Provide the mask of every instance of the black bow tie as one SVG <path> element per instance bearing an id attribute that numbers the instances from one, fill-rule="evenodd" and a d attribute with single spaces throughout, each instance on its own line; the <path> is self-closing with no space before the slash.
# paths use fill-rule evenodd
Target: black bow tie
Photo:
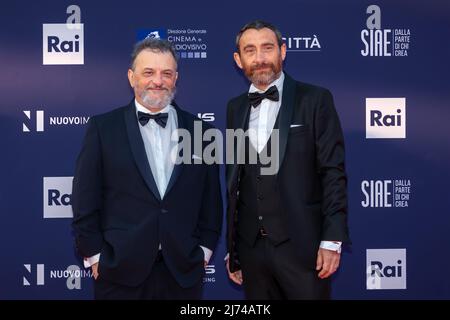
<path id="1" fill-rule="evenodd" d="M 154 119 L 155 122 L 162 127 L 165 128 L 168 118 L 168 113 L 163 113 L 151 114 L 139 111 L 138 112 L 138 119 L 141 125 L 144 126 L 147 124 L 150 119 Z"/>
<path id="2" fill-rule="evenodd" d="M 279 93 L 277 87 L 274 85 L 269 88 L 269 89 L 262 93 L 256 92 L 250 93 L 248 94 L 249 100 L 251 105 L 256 108 L 257 106 L 261 104 L 262 100 L 266 98 L 273 101 L 278 101 L 279 99 Z"/>

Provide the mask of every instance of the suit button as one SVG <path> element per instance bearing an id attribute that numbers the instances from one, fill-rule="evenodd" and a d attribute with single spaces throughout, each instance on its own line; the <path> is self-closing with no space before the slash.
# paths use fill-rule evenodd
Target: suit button
<path id="1" fill-rule="evenodd" d="M 256 179 L 258 182 L 261 181 L 261 176 L 257 176 Z"/>
<path id="2" fill-rule="evenodd" d="M 262 196 L 258 196 L 257 198 L 260 202 L 263 198 Z"/>
<path id="3" fill-rule="evenodd" d="M 166 214 L 164 213 L 168 213 L 168 210 L 164 209 L 161 209 L 161 213 Z"/>
<path id="4" fill-rule="evenodd" d="M 260 221 L 264 219 L 262 218 L 264 217 L 260 216 L 258 218 Z"/>

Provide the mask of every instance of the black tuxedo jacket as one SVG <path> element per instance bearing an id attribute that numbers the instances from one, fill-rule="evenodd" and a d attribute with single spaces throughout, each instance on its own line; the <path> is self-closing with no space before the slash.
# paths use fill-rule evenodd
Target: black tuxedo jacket
<path id="1" fill-rule="evenodd" d="M 146 156 L 144 145 L 139 129 L 134 101 L 128 105 L 90 119 L 82 149 L 77 161 L 73 185 L 72 204 L 74 216 L 73 227 L 76 239 L 76 245 L 81 255 L 87 257 L 101 253 L 99 264 L 99 275 L 105 279 L 122 285 L 135 286 L 143 282 L 151 270 L 161 243 L 165 263 L 181 287 L 190 287 L 200 280 L 204 271 L 203 260 L 205 255 L 199 245 L 213 250 L 220 236 L 222 220 L 222 203 L 218 169 L 218 165 L 194 164 L 180 164 L 175 166 L 163 199 L 161 199 Z M 194 121 L 200 120 L 176 106 L 178 127 L 190 131 L 193 143 Z M 203 123 L 204 130 L 211 126 Z"/>
<path id="2" fill-rule="evenodd" d="M 295 81 L 285 73 L 281 105 L 278 116 L 279 136 L 279 169 L 277 173 L 277 182 L 282 201 L 289 237 L 297 248 L 298 255 L 306 267 L 315 269 L 318 248 L 321 240 L 349 242 L 347 223 L 347 204 L 344 144 L 343 135 L 331 93 L 327 89 Z M 226 168 L 227 190 L 227 244 L 230 257 L 230 270 L 235 271 L 240 269 L 239 258 L 236 251 L 236 223 L 238 223 L 239 215 L 237 204 L 239 187 L 238 180 L 241 165 L 237 164 L 235 159 L 234 164 L 228 164 Z M 233 99 L 228 103 L 227 114 L 227 129 L 247 129 L 250 106 L 247 92 Z M 234 154 L 237 155 L 237 149 L 244 146 L 236 144 Z"/>

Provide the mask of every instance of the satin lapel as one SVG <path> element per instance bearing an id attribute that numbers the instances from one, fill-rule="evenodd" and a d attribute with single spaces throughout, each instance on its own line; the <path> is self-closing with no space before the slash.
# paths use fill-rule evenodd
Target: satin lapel
<path id="1" fill-rule="evenodd" d="M 184 166 L 183 162 L 179 163 L 181 164 L 174 164 L 174 167 L 168 185 L 166 189 L 165 195 L 168 194 L 176 182 L 181 173 L 182 173 Z M 173 101 L 172 104 L 175 107 L 177 115 L 178 129 L 182 129 L 189 130 L 187 126 L 187 122 L 184 118 L 183 114 L 177 104 Z M 191 133 L 191 139 L 195 139 L 194 138 L 193 132 L 189 132 Z"/>
<path id="2" fill-rule="evenodd" d="M 285 78 L 283 86 L 282 103 L 280 108 L 279 121 L 279 165 L 278 170 L 281 165 L 283 161 L 285 154 L 289 132 L 293 114 L 296 93 L 295 88 L 296 88 L 295 81 L 289 76 L 285 72 Z"/>
<path id="3" fill-rule="evenodd" d="M 234 116 L 234 120 L 233 123 L 236 124 L 234 130 L 241 129 L 245 132 L 248 128 L 248 117 L 250 109 L 250 105 L 249 102 L 248 97 L 245 97 L 242 102 Z M 236 145 L 233 141 L 234 153 L 234 157 L 233 162 L 234 163 L 230 164 L 231 168 L 227 177 L 227 185 L 228 191 L 232 192 L 231 191 L 233 184 L 236 180 L 238 175 L 238 169 L 240 165 L 237 163 L 238 155 L 238 150 L 241 150 L 241 152 L 244 152 L 243 144 L 245 143 L 245 139 L 240 139 Z M 242 156 L 246 155 L 244 153 Z"/>
<path id="4" fill-rule="evenodd" d="M 161 198 L 150 167 L 147 157 L 143 140 L 138 126 L 138 122 L 136 114 L 136 108 L 134 102 L 131 102 L 129 106 L 125 112 L 125 120 L 127 132 L 128 137 L 131 150 L 135 161 L 138 168 L 148 187 L 157 199 L 161 201 Z"/>

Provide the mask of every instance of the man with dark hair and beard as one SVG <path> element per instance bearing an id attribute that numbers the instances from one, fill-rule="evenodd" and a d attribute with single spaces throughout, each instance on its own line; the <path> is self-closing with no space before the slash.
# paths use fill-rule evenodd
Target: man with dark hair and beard
<path id="1" fill-rule="evenodd" d="M 91 267 L 94 279 L 94 294 L 96 299 L 201 299 L 204 269 L 220 236 L 222 220 L 222 203 L 218 169 L 218 165 L 208 165 L 201 161 L 180 163 L 177 157 L 186 149 L 178 148 L 179 138 L 177 129 L 184 129 L 190 133 L 192 142 L 198 137 L 194 137 L 194 122 L 199 120 L 193 115 L 179 108 L 173 100 L 177 76 L 177 56 L 172 46 L 168 41 L 157 39 L 146 39 L 136 45 L 132 55 L 128 78 L 136 96 L 130 104 L 90 119 L 83 146 L 77 161 L 73 183 L 72 204 L 74 216 L 72 224 L 76 239 L 76 246 L 84 261 L 85 267 Z M 203 155 L 188 155 L 187 159 L 198 159 Z M 203 123 L 204 131 L 211 127 Z"/>
<path id="2" fill-rule="evenodd" d="M 269 23 L 262 21 L 253 21 L 244 26 L 237 35 L 236 41 L 237 51 L 233 54 L 236 63 L 243 71 L 252 84 L 247 92 L 233 99 L 227 105 L 227 129 L 242 129 L 249 134 L 235 149 L 245 155 L 245 163 L 228 164 L 226 169 L 227 187 L 227 243 L 229 255 L 226 259 L 229 276 L 235 283 L 242 284 L 247 299 L 330 299 L 330 276 L 338 269 L 342 242 L 348 242 L 346 178 L 343 134 L 331 93 L 326 89 L 296 81 L 281 69 L 286 55 L 286 47 L 278 29 Z M 275 174 L 263 174 L 262 154 L 266 154 L 278 164 Z M 251 153 L 256 154 L 255 163 L 249 161 Z"/>

